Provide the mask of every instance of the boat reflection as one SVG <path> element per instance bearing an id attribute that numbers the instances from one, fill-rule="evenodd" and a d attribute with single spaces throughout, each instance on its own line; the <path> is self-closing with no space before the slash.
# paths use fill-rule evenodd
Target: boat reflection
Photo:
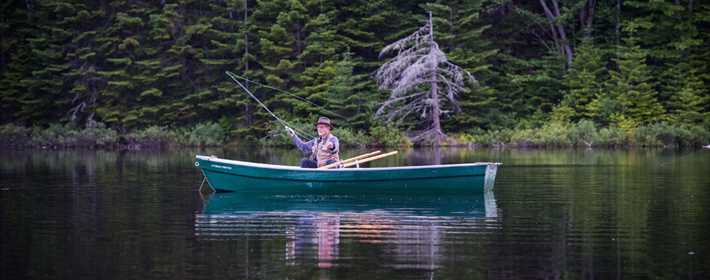
<path id="1" fill-rule="evenodd" d="M 490 189 L 483 193 L 459 195 L 450 194 L 440 195 L 409 195 L 405 194 L 393 195 L 285 195 L 274 193 L 217 193 L 205 199 L 203 210 L 195 216 L 195 235 L 201 241 L 250 240 L 282 240 L 285 248 L 283 256 L 285 263 L 293 265 L 312 264 L 320 268 L 328 268 L 358 259 L 352 248 L 373 247 L 364 251 L 378 252 L 386 262 L 382 265 L 406 269 L 434 269 L 438 267 L 446 250 L 444 239 L 454 243 L 463 234 L 495 232 L 499 229 L 498 211 L 493 193 Z"/>

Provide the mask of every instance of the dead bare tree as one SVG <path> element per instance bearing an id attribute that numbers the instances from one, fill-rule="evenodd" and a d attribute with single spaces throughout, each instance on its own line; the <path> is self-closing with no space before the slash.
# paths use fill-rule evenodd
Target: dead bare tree
<path id="1" fill-rule="evenodd" d="M 585 37 L 591 37 L 591 31 L 593 24 L 593 19 L 594 19 L 597 2 L 597 0 L 586 0 L 580 10 L 579 15 L 579 21 L 584 33 Z"/>
<path id="2" fill-rule="evenodd" d="M 573 54 L 571 44 L 567 37 L 564 27 L 560 21 L 561 17 L 560 13 L 559 0 L 539 0 L 550 26 L 551 33 L 556 44 L 559 48 L 561 53 L 566 59 L 566 65 L 568 69 L 571 65 L 573 60 Z M 588 19 L 591 26 L 591 19 L 593 16 Z M 546 2 L 551 2 L 551 5 Z"/>
<path id="3" fill-rule="evenodd" d="M 434 40 L 433 25 L 430 11 L 428 20 L 426 24 L 413 33 L 383 48 L 380 53 L 380 57 L 390 53 L 397 53 L 394 57 L 382 65 L 376 72 L 376 78 L 380 89 L 391 91 L 391 95 L 378 109 L 375 116 L 385 121 L 398 123 L 410 116 L 418 116 L 428 123 L 429 127 L 413 139 L 415 143 L 427 142 L 439 145 L 446 137 L 441 128 L 441 114 L 460 111 L 456 97 L 465 89 L 465 81 L 477 83 L 473 75 L 459 66 L 450 62 Z"/>

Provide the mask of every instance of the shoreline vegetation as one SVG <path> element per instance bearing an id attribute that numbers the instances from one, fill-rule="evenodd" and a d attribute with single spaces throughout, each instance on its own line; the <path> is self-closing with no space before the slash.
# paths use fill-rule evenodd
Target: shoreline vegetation
<path id="1" fill-rule="evenodd" d="M 83 128 L 72 125 L 54 124 L 44 127 L 27 127 L 8 124 L 0 125 L 0 149 L 89 149 L 152 150 L 176 147 L 206 147 L 257 144 L 276 147 L 292 145 L 290 139 L 281 127 L 272 127 L 266 137 L 260 138 L 240 135 L 239 131 L 221 123 L 207 122 L 185 127 L 152 126 L 131 131 L 119 131 L 108 127 L 101 123 L 94 123 Z M 524 127 L 507 129 L 489 130 L 476 129 L 449 134 L 446 141 L 440 146 L 461 147 L 556 148 L 700 148 L 710 142 L 710 132 L 700 126 L 687 125 L 681 126 L 663 122 L 626 129 L 618 127 L 598 127 L 591 121 L 584 120 L 576 123 L 555 121 L 536 127 Z M 376 126 L 366 131 L 356 131 L 350 128 L 335 128 L 332 133 L 340 139 L 342 146 L 357 147 L 408 147 L 415 146 L 412 141 L 416 134 L 408 134 L 393 127 Z M 309 124 L 298 124 L 303 130 L 308 131 Z M 434 146 L 433 144 L 421 143 L 416 146 Z"/>

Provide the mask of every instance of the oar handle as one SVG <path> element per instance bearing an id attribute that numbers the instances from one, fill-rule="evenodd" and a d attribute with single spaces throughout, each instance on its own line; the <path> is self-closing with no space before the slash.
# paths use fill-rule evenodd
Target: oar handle
<path id="1" fill-rule="evenodd" d="M 358 165 L 367 162 L 379 159 L 393 155 L 398 153 L 398 151 L 395 151 L 391 152 L 375 156 L 367 158 L 360 160 L 355 161 L 357 162 L 352 162 L 344 164 L 343 167 L 347 167 L 355 165 Z"/>
<path id="2" fill-rule="evenodd" d="M 342 164 L 348 163 L 357 160 L 365 158 L 379 154 L 382 152 L 378 150 L 373 152 L 361 155 L 343 160 L 333 163 L 320 167 L 318 168 L 321 169 L 327 169 L 336 167 L 341 165 Z"/>

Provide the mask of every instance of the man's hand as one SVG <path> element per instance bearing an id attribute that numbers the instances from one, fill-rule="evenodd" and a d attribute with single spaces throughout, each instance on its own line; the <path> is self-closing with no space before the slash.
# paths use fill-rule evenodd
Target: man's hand
<path id="1" fill-rule="evenodd" d="M 296 135 L 294 130 L 291 128 L 287 126 L 285 126 L 285 129 L 289 135 L 289 136 L 294 137 L 296 136 L 294 135 Z"/>
<path id="2" fill-rule="evenodd" d="M 324 151 L 328 151 L 333 149 L 334 148 L 334 144 L 331 142 L 329 142 L 327 143 L 320 148 Z"/>

